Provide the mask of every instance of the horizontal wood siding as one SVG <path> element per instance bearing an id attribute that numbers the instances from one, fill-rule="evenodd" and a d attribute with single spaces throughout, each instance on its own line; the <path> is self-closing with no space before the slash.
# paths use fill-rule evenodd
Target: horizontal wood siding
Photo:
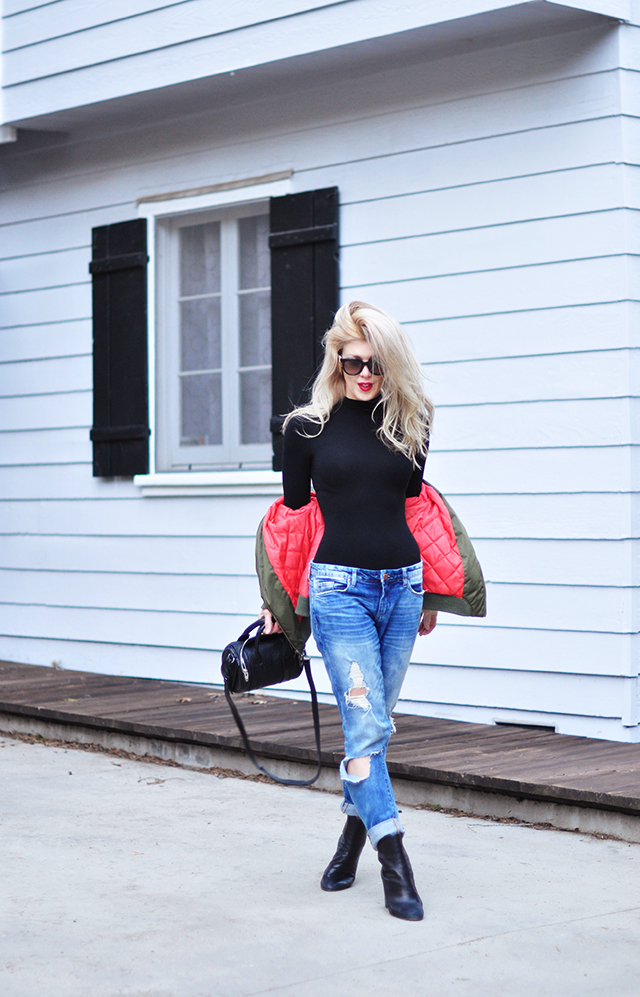
<path id="1" fill-rule="evenodd" d="M 60 0 L 25 8 L 18 4 L 4 4 L 5 63 L 4 72 L 9 120 L 15 121 L 88 103 L 88 99 L 100 101 L 217 74 L 233 73 L 277 60 L 289 59 L 335 47 L 376 39 L 437 23 L 489 11 L 497 5 L 458 1 L 453 12 L 450 0 L 425 3 L 420 0 L 408 0 L 400 6 L 377 0 L 254 0 L 250 3 L 222 5 L 199 0 L 125 4 L 120 0 L 111 4 L 89 0 Z M 565 27 L 571 16 L 565 12 L 533 11 L 533 30 L 537 14 L 564 17 Z M 518 6 L 502 2 L 497 7 Z"/>
<path id="2" fill-rule="evenodd" d="M 444 615 L 434 635 L 418 642 L 403 701 L 405 709 L 480 720 L 509 718 L 554 723 L 565 731 L 634 739 L 638 614 L 638 446 L 640 127 L 634 118 L 640 103 L 632 72 L 638 29 L 624 28 L 621 45 L 609 26 L 470 53 L 318 87 L 237 107 L 69 141 L 54 136 L 35 151 L 3 147 L 5 171 L 0 272 L 0 546 L 1 656 L 29 661 L 195 680 L 215 679 L 220 650 L 255 615 L 259 602 L 253 564 L 253 535 L 269 496 L 144 498 L 130 480 L 106 481 L 91 477 L 91 304 L 88 268 L 91 227 L 135 217 L 137 197 L 292 167 L 294 190 L 340 187 L 342 300 L 360 296 L 390 309 L 404 325 L 420 357 L 437 413 L 426 477 L 447 494 L 474 540 L 488 580 L 488 617 L 478 622 Z M 117 36 L 116 19 L 176 18 L 174 4 L 64 2 L 7 17 L 6 44 L 41 49 L 50 70 L 72 51 L 82 58 L 90 51 L 53 37 L 55 9 L 68 10 L 67 31 L 98 44 L 131 45 L 131 34 Z M 304 3 L 281 1 L 282 11 L 303 9 Z"/>

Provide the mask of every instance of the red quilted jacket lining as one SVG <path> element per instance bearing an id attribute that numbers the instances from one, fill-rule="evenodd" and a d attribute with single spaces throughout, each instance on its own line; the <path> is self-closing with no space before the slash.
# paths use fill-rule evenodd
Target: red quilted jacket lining
<path id="1" fill-rule="evenodd" d="M 296 511 L 284 506 L 282 496 L 271 505 L 263 520 L 263 536 L 266 552 L 273 569 L 295 608 L 299 596 L 308 596 L 308 568 L 318 548 L 324 529 L 324 521 L 314 493 L 311 501 Z M 430 485 L 423 483 L 420 496 L 406 499 L 406 521 L 419 546 L 423 567 L 423 587 L 426 592 L 462 597 L 464 586 L 464 569 L 449 513 L 439 493 Z"/>

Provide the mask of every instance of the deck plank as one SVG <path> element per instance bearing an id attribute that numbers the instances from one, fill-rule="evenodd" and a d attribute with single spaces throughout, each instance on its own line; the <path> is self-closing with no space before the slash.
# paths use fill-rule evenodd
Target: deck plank
<path id="1" fill-rule="evenodd" d="M 438 782 L 536 799 L 568 802 L 640 815 L 640 744 L 630 744 L 556 734 L 542 729 L 486 725 L 428 717 L 398 715 L 388 755 L 391 774 L 424 782 Z M 48 667 L 0 662 L 0 710 L 5 714 L 45 718 L 69 724 L 226 747 L 241 750 L 241 740 L 220 687 L 179 682 L 61 670 Z M 261 694 L 235 697 L 254 749 L 267 756 L 297 759 L 314 758 L 315 744 L 309 703 Z M 343 740 L 337 707 L 320 703 L 323 758 L 328 765 L 339 764 Z"/>

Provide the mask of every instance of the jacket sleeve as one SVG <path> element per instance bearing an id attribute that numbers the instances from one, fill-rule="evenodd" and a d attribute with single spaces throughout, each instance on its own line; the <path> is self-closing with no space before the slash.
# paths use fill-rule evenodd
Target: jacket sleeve
<path id="1" fill-rule="evenodd" d="M 268 555 L 264 540 L 262 521 L 256 536 L 256 567 L 262 598 L 265 606 L 273 615 L 292 646 L 297 650 L 302 652 L 310 634 L 310 622 L 308 617 L 298 617 L 291 599 L 277 575 Z"/>
<path id="2" fill-rule="evenodd" d="M 324 528 L 322 517 L 314 494 L 310 502 L 298 509 L 292 509 L 284 505 L 283 498 L 277 499 L 268 509 L 258 529 L 256 544 L 256 567 L 262 596 L 265 605 L 276 619 L 292 645 L 298 650 L 302 650 L 310 633 L 308 614 L 308 566 L 316 551 Z"/>
<path id="3" fill-rule="evenodd" d="M 481 568 L 467 533 L 453 509 L 437 489 L 425 482 L 419 496 L 407 499 L 406 506 L 407 523 L 419 545 L 423 567 L 424 609 L 446 611 L 457 615 L 482 617 L 486 615 L 486 590 Z"/>

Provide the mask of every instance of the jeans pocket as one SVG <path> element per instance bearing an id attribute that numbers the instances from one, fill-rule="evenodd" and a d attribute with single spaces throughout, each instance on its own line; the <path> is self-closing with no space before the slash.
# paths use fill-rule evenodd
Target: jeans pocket
<path id="1" fill-rule="evenodd" d="M 312 574 L 310 578 L 309 585 L 310 596 L 317 597 L 333 593 L 338 594 L 345 593 L 349 590 L 350 584 L 350 575 L 346 573 L 333 573 L 325 575 L 319 574 Z"/>
<path id="2" fill-rule="evenodd" d="M 414 594 L 421 596 L 424 594 L 423 585 L 422 565 L 413 566 L 407 573 L 408 584 Z"/>

